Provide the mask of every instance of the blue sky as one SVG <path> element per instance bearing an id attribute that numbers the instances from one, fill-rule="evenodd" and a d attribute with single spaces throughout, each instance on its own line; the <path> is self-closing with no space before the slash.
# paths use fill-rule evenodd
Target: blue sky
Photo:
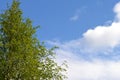
<path id="1" fill-rule="evenodd" d="M 41 41 L 46 41 L 48 45 L 53 46 L 55 45 L 60 47 L 60 48 L 56 50 L 57 56 L 57 62 L 60 63 L 64 60 L 65 60 L 69 63 L 68 64 L 69 67 L 67 77 L 68 75 L 68 80 L 120 80 L 120 75 L 119 77 L 120 71 L 120 50 L 119 52 L 120 46 L 120 4 L 119 0 L 67 0 L 35 0 L 37 1 L 29 0 L 21 0 L 21 10 L 22 8 L 24 14 L 23 15 L 25 18 L 28 17 L 33 21 L 33 25 L 40 25 L 41 27 L 37 32 L 38 39 Z M 0 0 L 0 6 L 1 4 L 0 10 L 2 10 L 6 9 L 6 3 L 11 1 L 7 0 Z"/>
<path id="2" fill-rule="evenodd" d="M 66 40 L 77 39 L 75 38 L 81 37 L 81 34 L 87 30 L 87 29 L 95 26 L 100 24 L 104 24 L 105 21 L 110 20 L 114 17 L 113 14 L 112 9 L 115 3 L 119 1 L 111 0 L 111 2 L 108 2 L 108 0 L 104 1 L 105 0 L 91 0 L 93 1 L 79 0 L 74 1 L 72 0 L 65 0 L 67 1 L 61 0 L 58 1 L 54 0 L 38 0 L 34 2 L 32 1 L 22 1 L 22 5 L 21 5 L 24 12 L 24 15 L 31 18 L 33 21 L 35 25 L 41 25 L 41 28 L 39 32 L 40 39 L 45 40 L 59 39 L 63 41 Z M 77 20 L 73 21 L 70 20 L 71 16 L 72 17 L 76 15 L 79 16 Z"/>
<path id="3" fill-rule="evenodd" d="M 24 13 L 24 17 L 28 17 L 32 20 L 34 25 L 40 25 L 41 27 L 40 31 L 38 33 L 40 39 L 42 40 L 46 40 L 59 39 L 63 41 L 65 41 L 78 38 L 81 37 L 82 33 L 86 31 L 87 29 L 95 27 L 95 26 L 100 24 L 101 25 L 105 23 L 106 21 L 111 20 L 113 19 L 114 15 L 113 11 L 112 10 L 113 6 L 120 0 L 88 0 L 65 0 L 67 1 L 61 0 L 38 0 L 34 1 L 30 0 L 29 1 L 21 0 L 21 7 Z M 10 3 L 10 1 L 8 0 L 0 0 L 0 5 L 2 6 L 0 9 L 1 10 L 5 8 L 7 2 Z M 73 16 L 78 16 L 77 20 L 71 20 L 71 17 L 75 17 Z"/>

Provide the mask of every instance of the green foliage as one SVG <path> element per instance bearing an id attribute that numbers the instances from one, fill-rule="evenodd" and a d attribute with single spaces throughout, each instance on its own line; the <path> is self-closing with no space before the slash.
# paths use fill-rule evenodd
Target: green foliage
<path id="1" fill-rule="evenodd" d="M 30 19 L 23 19 L 21 10 L 19 7 L 19 1 L 15 0 L 13 0 L 11 7 L 8 7 L 8 8 L 4 13 L 0 14 L 0 80 L 63 80 L 66 76 L 61 73 L 67 70 L 63 68 L 57 64 L 54 60 L 54 54 L 53 49 L 48 50 L 43 44 L 39 42 L 35 36 L 34 36 L 36 31 L 36 27 L 33 27 Z"/>

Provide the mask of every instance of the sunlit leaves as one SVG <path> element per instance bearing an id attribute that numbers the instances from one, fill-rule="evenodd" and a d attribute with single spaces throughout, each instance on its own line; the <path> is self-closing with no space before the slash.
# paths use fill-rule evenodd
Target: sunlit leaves
<path id="1" fill-rule="evenodd" d="M 65 69 L 60 66 L 54 61 L 54 57 L 55 53 L 54 52 L 54 48 L 50 49 L 48 49 L 43 45 L 45 44 L 41 44 L 34 35 L 35 35 L 37 27 L 33 27 L 32 25 L 32 21 L 29 19 L 23 19 L 22 15 L 22 11 L 19 7 L 19 1 L 15 0 L 13 0 L 11 7 L 8 7 L 8 8 L 4 13 L 0 14 L 0 80 L 62 80 L 66 77 L 61 73 L 64 71 L 66 71 L 66 69 Z"/>

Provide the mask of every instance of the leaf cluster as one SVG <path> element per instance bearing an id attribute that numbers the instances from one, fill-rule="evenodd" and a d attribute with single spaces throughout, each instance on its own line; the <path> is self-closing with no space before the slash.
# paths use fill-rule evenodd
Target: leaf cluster
<path id="1" fill-rule="evenodd" d="M 59 66 L 54 60 L 54 48 L 50 49 L 48 49 L 43 45 L 45 44 L 40 43 L 38 39 L 34 36 L 36 32 L 37 27 L 33 27 L 32 22 L 29 18 L 25 19 L 23 19 L 22 15 L 22 11 L 19 7 L 20 3 L 18 0 L 13 0 L 11 7 L 8 7 L 8 8 L 4 13 L 0 14 L 0 80 L 63 80 L 66 76 L 61 73 L 67 70 L 61 67 L 63 66 Z"/>

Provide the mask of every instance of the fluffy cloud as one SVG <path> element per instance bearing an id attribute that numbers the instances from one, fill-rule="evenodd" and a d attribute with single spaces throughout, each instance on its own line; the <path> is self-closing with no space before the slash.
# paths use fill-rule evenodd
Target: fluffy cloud
<path id="1" fill-rule="evenodd" d="M 83 34 L 83 40 L 84 44 L 82 45 L 85 45 L 85 49 L 86 47 L 94 51 L 95 50 L 109 49 L 108 48 L 112 49 L 116 47 L 120 44 L 120 22 L 114 22 L 109 26 L 98 26 L 94 29 L 90 29 L 86 32 Z"/>
<path id="2" fill-rule="evenodd" d="M 99 50 L 103 49 L 114 48 L 120 44 L 120 36 L 119 38 L 120 34 L 120 2 L 116 4 L 114 8 L 114 11 L 116 14 L 115 20 L 109 25 L 105 26 L 107 25 L 99 26 L 95 27 L 94 29 L 90 29 L 86 31 L 83 35 L 83 45 L 85 45 L 85 47 L 88 46 L 86 47 L 92 50 L 93 48 L 93 50 L 97 49 Z"/>
<path id="3" fill-rule="evenodd" d="M 58 46 L 61 46 L 62 44 L 62 48 L 66 49 L 70 49 L 71 51 L 71 49 L 75 51 L 75 50 L 84 53 L 82 52 L 87 53 L 98 53 L 98 52 L 102 53 L 100 52 L 104 53 L 102 52 L 107 53 L 105 52 L 109 53 L 108 52 L 110 53 L 112 50 L 120 45 L 120 20 L 119 22 L 120 16 L 119 18 L 120 12 L 120 2 L 116 4 L 114 8 L 114 12 L 116 13 L 116 17 L 114 21 L 109 24 L 110 25 L 97 26 L 93 29 L 88 29 L 84 34 L 83 32 L 83 37 L 79 39 L 68 41 L 70 42 L 63 43 L 61 44 L 60 42 Z"/>
<path id="4" fill-rule="evenodd" d="M 57 56 L 57 61 L 60 62 L 63 60 L 67 60 L 68 62 L 68 67 L 69 65 L 68 72 L 68 80 L 120 80 L 120 75 L 119 77 L 120 71 L 120 58 L 119 54 L 120 52 L 118 48 L 120 47 L 120 2 L 116 4 L 114 8 L 114 12 L 116 13 L 115 20 L 109 25 L 96 26 L 94 29 L 90 29 L 83 33 L 83 37 L 78 39 L 69 41 L 67 42 L 62 42 L 64 43 L 58 42 L 48 41 L 48 44 L 53 45 L 59 46 L 60 48 L 56 50 Z M 72 18 L 75 19 L 76 19 L 76 17 Z"/>
<path id="5" fill-rule="evenodd" d="M 114 10 L 115 14 L 116 12 L 116 18 L 119 22 L 120 20 L 120 2 L 119 2 L 115 5 Z"/>
<path id="6" fill-rule="evenodd" d="M 57 60 L 58 64 L 59 63 L 63 62 L 63 60 L 66 60 L 68 65 L 68 69 L 67 73 L 68 79 L 65 80 L 120 80 L 120 75 L 119 77 L 120 71 L 120 61 L 118 60 L 105 60 L 101 58 L 102 59 L 94 58 L 92 57 L 91 61 L 90 59 L 87 60 L 79 57 L 82 55 L 77 55 L 77 54 L 72 52 L 72 51 L 65 49 L 66 50 L 62 49 L 58 49 L 57 51 L 56 49 L 56 53 L 58 53 Z"/>
<path id="7" fill-rule="evenodd" d="M 120 44 L 120 2 L 116 4 L 113 11 L 116 13 L 115 20 L 109 25 L 98 26 L 93 29 L 90 29 L 86 31 L 83 35 L 82 41 L 78 41 L 83 44 L 78 45 L 80 46 L 84 46 L 82 48 L 83 51 L 87 51 L 88 53 L 91 52 L 93 53 L 93 51 L 96 52 L 96 51 L 99 52 L 104 51 L 105 53 L 105 51 L 110 53 L 111 50 L 119 46 Z"/>
<path id="8" fill-rule="evenodd" d="M 120 71 L 119 66 L 120 68 L 120 62 L 118 61 L 119 62 L 109 61 L 99 61 L 96 60 L 91 62 L 89 61 L 81 61 L 77 62 L 79 61 L 70 62 L 71 64 L 69 66 L 68 73 L 69 79 L 67 80 L 120 80 L 120 75 L 119 77 Z"/>

